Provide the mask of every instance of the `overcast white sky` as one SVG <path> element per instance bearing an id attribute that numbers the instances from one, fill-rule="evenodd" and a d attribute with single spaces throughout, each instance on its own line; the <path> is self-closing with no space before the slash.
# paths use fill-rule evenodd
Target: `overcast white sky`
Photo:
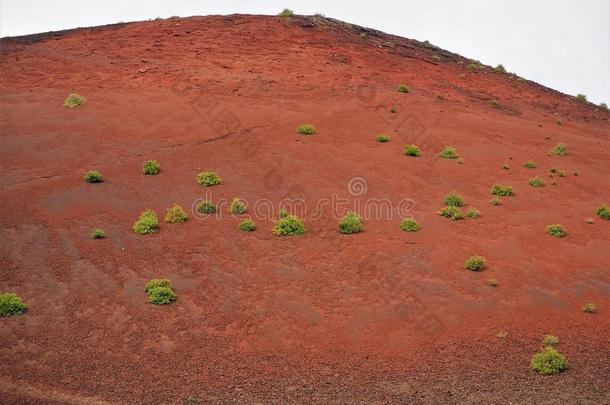
<path id="1" fill-rule="evenodd" d="M 500 62 L 509 70 L 529 79 L 569 94 L 584 93 L 593 102 L 610 104 L 610 0 L 404 0 L 400 1 L 262 0 L 124 0 L 86 1 L 63 0 L 0 0 L 0 36 L 14 36 L 55 30 L 161 17 L 240 13 L 253 14 L 276 14 L 284 8 L 291 8 L 298 14 L 312 14 L 317 13 L 402 36 L 431 42 L 443 48 L 494 66 Z"/>

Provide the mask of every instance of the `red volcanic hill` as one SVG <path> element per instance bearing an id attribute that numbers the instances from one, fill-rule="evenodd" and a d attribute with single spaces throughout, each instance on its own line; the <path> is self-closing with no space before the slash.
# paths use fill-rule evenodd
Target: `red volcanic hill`
<path id="1" fill-rule="evenodd" d="M 0 318 L 0 402 L 8 404 L 84 404 L 287 403 L 606 403 L 609 390 L 610 222 L 596 216 L 596 209 L 610 200 L 609 112 L 601 108 L 427 44 L 321 17 L 273 17 L 234 15 L 157 20 L 1 39 L 0 45 L 1 223 L 0 292 L 16 292 L 29 305 L 26 314 Z M 529 368 L 531 356 L 540 350 L 545 333 L 560 337 L 557 349 L 568 358 L 568 370 L 544 377 Z M 149 303 L 143 286 L 151 278 L 170 278 L 177 300 L 161 307 Z M 305 235 L 280 237 L 271 232 L 281 206 L 305 219 Z M 446 195 L 455 191 L 482 216 L 453 220 L 438 215 Z M 364 219 L 365 231 L 345 236 L 336 229 L 345 210 L 357 210 Z M 148 208 L 160 218 L 159 232 L 143 236 L 132 231 L 133 222 Z M 165 211 L 176 202 L 190 214 L 186 223 L 164 223 Z M 501 206 L 490 205 L 490 188 L 497 183 L 512 186 L 515 195 L 501 198 Z M 218 172 L 223 184 L 203 188 L 197 181 L 198 172 Z M 488 267 L 475 273 L 464 268 L 466 258 L 484 255 Z M 233 216 L 227 211 L 234 196 L 249 202 L 247 214 Z M 200 215 L 194 208 L 205 198 L 218 205 L 217 215 Z M 141 172 L 144 160 L 159 160 L 161 173 L 149 177 Z M 402 232 L 399 222 L 409 215 L 422 225 L 418 232 Z M 100 170 L 105 181 L 93 185 L 82 180 L 86 170 Z M 63 101 L 73 92 L 87 98 L 78 108 L 66 108 Z M 563 224 L 568 235 L 558 239 L 545 232 L 549 224 Z M 256 232 L 241 232 L 236 225 L 249 215 L 256 223 Z M 459 160 L 438 157 L 445 146 L 455 147 Z M 565 157 L 548 153 L 558 142 L 568 145 Z M 296 134 L 301 123 L 315 125 L 314 135 Z M 420 147 L 420 157 L 404 156 L 407 143 Z M 93 228 L 105 229 L 105 239 L 90 239 Z M 598 313 L 583 313 L 582 305 L 594 302 Z M 529 186 L 532 177 L 542 177 L 545 187 Z M 381 132 L 391 139 L 386 143 L 375 142 Z M 407 94 L 396 91 L 401 83 L 409 87 Z M 531 159 L 536 168 L 522 167 Z"/>

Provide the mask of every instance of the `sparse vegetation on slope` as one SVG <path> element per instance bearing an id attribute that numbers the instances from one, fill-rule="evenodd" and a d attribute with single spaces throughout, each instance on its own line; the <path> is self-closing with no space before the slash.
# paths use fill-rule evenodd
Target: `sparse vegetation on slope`
<path id="1" fill-rule="evenodd" d="M 564 225 L 558 224 L 547 225 L 546 231 L 548 234 L 556 237 L 559 238 L 565 237 L 567 234 L 567 232 L 563 226 Z"/>
<path id="2" fill-rule="evenodd" d="M 10 292 L 7 292 L 0 294 L 0 317 L 6 317 L 23 314 L 28 309 L 27 305 L 23 301 L 17 294 Z"/>
<path id="3" fill-rule="evenodd" d="M 444 200 L 444 204 L 447 206 L 461 207 L 465 204 L 464 203 L 463 197 L 459 194 L 455 192 L 451 192 L 446 196 Z"/>
<path id="4" fill-rule="evenodd" d="M 316 130 L 314 126 L 309 124 L 303 124 L 297 128 L 297 133 L 303 135 L 308 135 L 315 134 L 316 132 Z"/>
<path id="5" fill-rule="evenodd" d="M 417 157 L 421 156 L 421 152 L 419 147 L 415 145 L 409 144 L 411 145 L 406 145 L 404 149 L 404 154 L 407 156 L 412 156 Z"/>
<path id="6" fill-rule="evenodd" d="M 389 142 L 390 138 L 387 135 L 383 134 L 379 134 L 378 136 L 377 134 L 376 140 L 377 142 L 386 143 L 384 142 Z"/>
<path id="7" fill-rule="evenodd" d="M 419 230 L 421 228 L 419 223 L 412 217 L 407 217 L 409 218 L 405 218 L 401 221 L 400 228 L 400 229 L 406 232 L 415 232 Z"/>
<path id="8" fill-rule="evenodd" d="M 176 295 L 172 287 L 170 280 L 166 279 L 152 279 L 145 285 L 145 290 L 148 294 L 149 302 L 150 302 L 156 305 L 163 305 L 168 304 L 176 299 Z"/>
<path id="9" fill-rule="evenodd" d="M 64 102 L 64 106 L 70 108 L 74 108 L 79 106 L 85 103 L 86 100 L 85 97 L 72 93 L 74 94 L 71 94 L 66 98 Z"/>
<path id="10" fill-rule="evenodd" d="M 567 153 L 567 144 L 563 143 L 557 143 L 549 152 L 549 154 L 560 156 L 565 156 Z"/>
<path id="11" fill-rule="evenodd" d="M 531 365 L 532 369 L 543 375 L 555 374 L 567 369 L 567 362 L 565 356 L 552 347 L 547 347 L 534 355 L 531 360 Z"/>
<path id="12" fill-rule="evenodd" d="M 276 221 L 273 230 L 273 234 L 280 236 L 287 236 L 300 235 L 305 233 L 305 227 L 303 221 L 299 218 L 293 215 L 288 215 L 281 218 Z"/>
<path id="13" fill-rule="evenodd" d="M 158 161 L 156 160 L 148 160 L 144 162 L 142 172 L 143 170 L 143 174 L 148 175 L 155 175 L 159 173 L 160 169 L 160 165 Z"/>
<path id="14" fill-rule="evenodd" d="M 250 219 L 246 219 L 244 220 L 238 224 L 238 228 L 243 231 L 250 232 L 251 232 L 256 230 L 256 225 L 254 221 Z"/>
<path id="15" fill-rule="evenodd" d="M 99 228 L 96 228 L 91 231 L 91 238 L 94 239 L 102 239 L 105 237 L 105 233 L 103 229 Z"/>
<path id="16" fill-rule="evenodd" d="M 232 201 L 230 208 L 230 212 L 233 214 L 244 214 L 246 211 L 246 204 L 240 199 L 236 197 L 235 196 Z"/>
<path id="17" fill-rule="evenodd" d="M 480 271 L 485 269 L 487 265 L 487 263 L 486 259 L 482 256 L 471 256 L 466 260 L 464 265 L 465 269 L 467 269 L 473 271 Z"/>
<path id="18" fill-rule="evenodd" d="M 215 204 L 210 200 L 203 200 L 202 202 L 197 205 L 197 210 L 199 213 L 206 214 L 215 214 L 217 209 Z"/>
<path id="19" fill-rule="evenodd" d="M 512 186 L 508 185 L 504 185 L 496 183 L 492 187 L 490 191 L 492 195 L 503 196 L 510 196 L 515 195 L 513 191 Z"/>
<path id="20" fill-rule="evenodd" d="M 167 209 L 165 217 L 165 222 L 170 223 L 180 223 L 185 222 L 188 218 L 188 216 L 182 207 L 175 203 L 172 207 Z"/>
<path id="21" fill-rule="evenodd" d="M 596 213 L 599 217 L 605 220 L 610 220 L 610 207 L 607 205 L 605 204 L 597 208 Z"/>
<path id="22" fill-rule="evenodd" d="M 345 234 L 349 234 L 361 232 L 363 228 L 362 217 L 355 212 L 348 212 L 341 220 L 338 225 L 338 229 L 340 233 Z"/>
<path id="23" fill-rule="evenodd" d="M 464 215 L 459 207 L 453 206 L 446 206 L 439 211 L 438 214 L 444 217 L 449 218 L 453 220 L 457 220 L 465 218 L 464 217 Z"/>
<path id="24" fill-rule="evenodd" d="M 134 232 L 141 234 L 150 234 L 156 232 L 158 228 L 158 219 L 156 213 L 150 209 L 148 209 L 142 213 L 139 218 L 134 224 L 132 228 L 133 228 Z"/>
<path id="25" fill-rule="evenodd" d="M 545 184 L 544 180 L 542 178 L 538 177 L 532 177 L 534 178 L 530 178 L 528 182 L 531 186 L 536 187 L 543 187 Z"/>
<path id="26" fill-rule="evenodd" d="M 409 87 L 403 84 L 401 84 L 397 86 L 397 91 L 401 93 L 408 93 L 410 91 Z"/>
<path id="27" fill-rule="evenodd" d="M 85 173 L 84 177 L 84 181 L 90 183 L 101 183 L 103 180 L 103 176 L 99 171 L 91 170 Z"/>
<path id="28" fill-rule="evenodd" d="M 197 179 L 198 183 L 203 186 L 206 187 L 222 184 L 222 180 L 216 172 L 210 171 L 205 171 L 198 174 Z"/>
<path id="29" fill-rule="evenodd" d="M 459 157 L 455 148 L 450 146 L 446 146 L 440 153 L 439 156 L 446 159 L 456 159 Z"/>

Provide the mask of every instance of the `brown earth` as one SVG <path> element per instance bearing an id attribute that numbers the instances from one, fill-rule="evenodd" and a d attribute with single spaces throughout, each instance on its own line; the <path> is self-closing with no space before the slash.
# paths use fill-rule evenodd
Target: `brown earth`
<path id="1" fill-rule="evenodd" d="M 190 396 L 202 403 L 503 403 L 610 403 L 610 223 L 595 216 L 596 208 L 610 200 L 609 112 L 510 74 L 469 69 L 469 60 L 430 45 L 323 18 L 289 18 L 234 15 L 149 21 L 2 39 L 0 60 L 1 206 L 0 291 L 16 291 L 30 306 L 25 315 L 0 319 L 0 404 L 183 404 Z M 306 235 L 280 238 L 271 234 L 272 220 L 253 210 L 273 204 L 274 213 L 285 198 L 306 200 Z M 206 195 L 217 201 L 238 196 L 248 200 L 259 229 L 253 233 L 241 233 L 225 207 L 216 219 L 190 213 L 192 204 Z M 547 332 L 561 338 L 558 349 L 568 357 L 569 370 L 555 376 L 539 376 L 528 365 Z M 161 224 L 158 234 L 137 235 L 130 228 L 140 212 L 149 207 L 161 216 L 175 202 L 189 209 L 191 219 L 183 224 Z M 335 196 L 366 215 L 366 232 L 346 236 L 337 233 L 337 214 L 328 202 L 316 215 L 316 205 Z M 446 194 L 455 189 L 483 213 L 479 219 L 449 220 L 436 215 Z M 169 306 L 149 305 L 142 285 L 154 276 L 171 278 L 179 298 Z M 511 184 L 517 194 L 491 207 L 489 189 L 496 182 Z M 217 170 L 225 183 L 204 190 L 194 179 L 201 170 Z M 463 270 L 464 259 L 472 255 L 485 255 L 490 266 L 480 273 Z M 414 215 L 423 226 L 418 233 L 400 231 L 400 216 Z M 443 145 L 456 146 L 464 164 L 436 157 Z M 142 176 L 142 161 L 159 159 L 163 169 L 158 176 Z M 73 91 L 88 98 L 82 107 L 66 109 L 62 101 Z M 102 184 L 83 183 L 82 173 L 95 167 L 106 176 Z M 546 225 L 563 223 L 570 234 L 561 240 L 545 234 Z M 393 210 L 381 219 L 363 212 L 386 200 Z M 313 136 L 296 135 L 295 128 L 302 123 L 313 123 L 319 131 Z M 419 144 L 423 156 L 413 159 L 402 154 L 405 143 Z M 569 145 L 567 157 L 549 156 L 547 151 L 560 141 Z M 88 233 L 95 227 L 105 228 L 107 239 L 91 240 Z M 546 179 L 547 187 L 533 188 L 527 183 L 535 174 Z M 589 301 L 598 305 L 598 314 L 584 314 L 580 307 Z M 566 177 L 548 177 L 551 167 L 566 171 Z M 381 131 L 392 138 L 388 144 L 374 142 Z M 403 95 L 394 89 L 404 82 L 412 91 Z M 538 164 L 536 170 L 521 167 L 530 158 Z M 486 285 L 489 277 L 499 280 L 497 289 Z"/>

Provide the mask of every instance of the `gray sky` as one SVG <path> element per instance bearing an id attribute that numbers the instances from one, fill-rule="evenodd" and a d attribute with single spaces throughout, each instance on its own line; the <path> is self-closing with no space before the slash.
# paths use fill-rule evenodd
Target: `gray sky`
<path id="1" fill-rule="evenodd" d="M 0 36 L 11 36 L 55 30 L 161 17 L 240 13 L 249 14 L 276 14 L 284 8 L 291 8 L 298 14 L 312 14 L 317 13 L 409 38 L 429 41 L 443 48 L 494 66 L 500 62 L 511 72 L 569 94 L 585 93 L 592 102 L 610 104 L 610 0 L 415 0 L 390 1 L 270 0 L 115 0 L 93 1 L 55 0 L 0 0 Z"/>

